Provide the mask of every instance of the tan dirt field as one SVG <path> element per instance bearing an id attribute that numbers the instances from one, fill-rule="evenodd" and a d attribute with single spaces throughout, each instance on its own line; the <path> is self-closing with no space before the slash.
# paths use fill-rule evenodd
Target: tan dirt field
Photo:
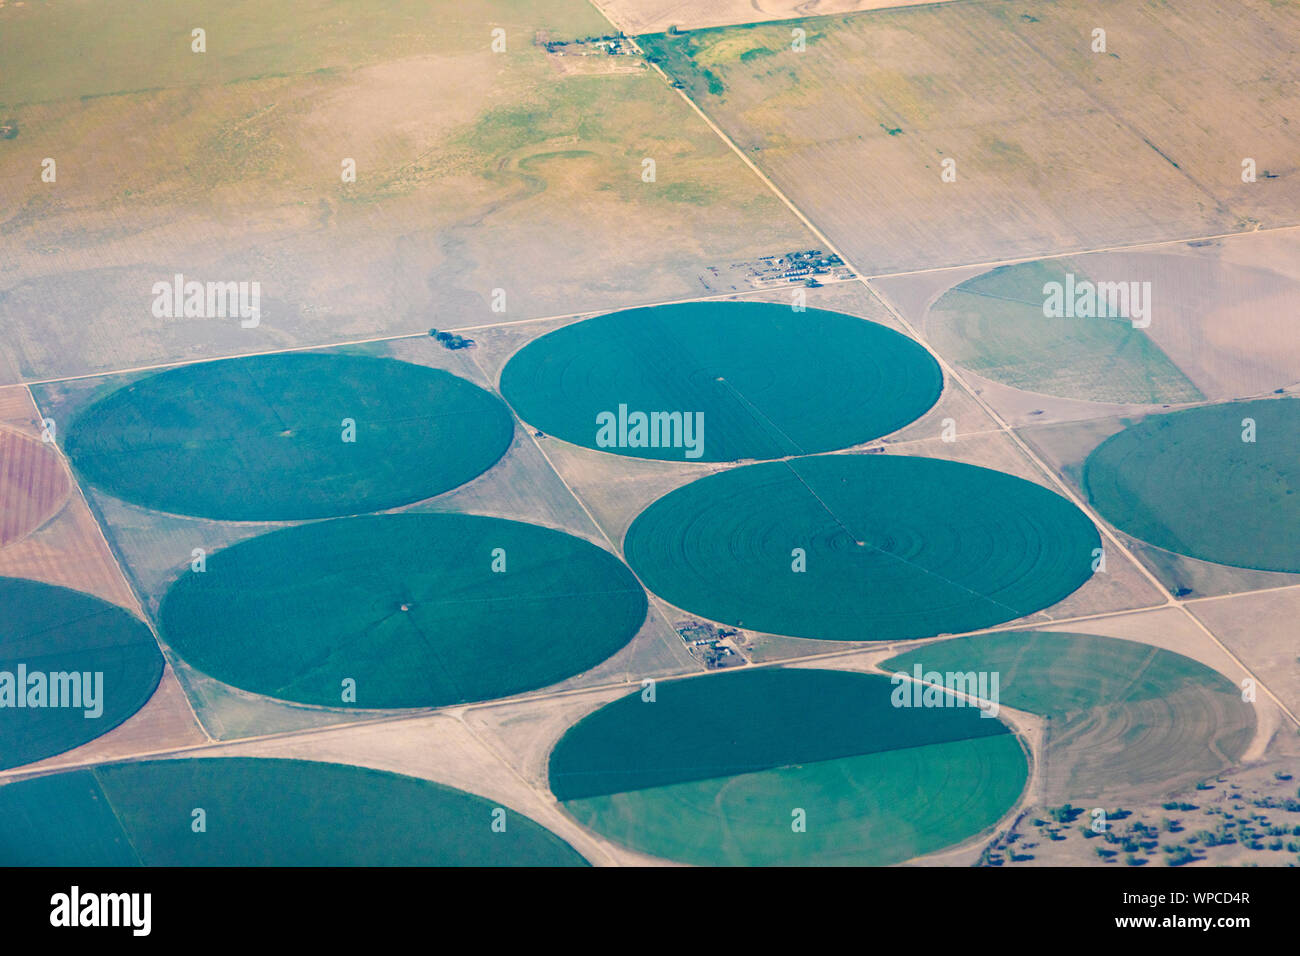
<path id="1" fill-rule="evenodd" d="M 1300 715 L 1300 643 L 1297 639 L 1296 621 L 1300 616 L 1300 584 L 1285 589 L 1221 598 L 1211 598 L 1189 602 L 1187 608 L 1256 673 L 1293 713 Z"/>
<path id="2" fill-rule="evenodd" d="M 1150 337 L 1208 399 L 1216 401 L 1252 397 L 1300 383 L 1300 341 L 1293 318 L 1300 309 L 1300 282 L 1271 268 L 1274 257 L 1254 265 L 1225 261 L 1221 253 L 1228 240 L 1206 247 L 1116 252 L 1077 257 L 1074 261 L 1100 280 L 1151 282 L 1152 309 Z M 1233 245 L 1250 246 L 1255 235 L 1229 240 Z M 1300 259 L 1300 245 L 1291 250 Z"/>
<path id="3" fill-rule="evenodd" d="M 20 540 L 45 523 L 66 501 L 70 488 L 70 482 L 57 453 L 37 439 L 6 429 L 0 429 L 0 549 Z"/>
<path id="4" fill-rule="evenodd" d="M 54 517 L 32 533 L 0 550 L 0 575 L 28 578 L 82 591 L 138 612 L 138 604 L 106 544 L 90 511 L 79 494 L 72 493 Z M 39 441 L 39 423 L 41 418 L 25 387 L 0 389 L 0 407 L 6 415 L 6 424 L 20 426 L 25 421 L 24 432 Z M 65 462 L 60 458 L 59 465 L 70 488 L 72 480 Z"/>
<path id="5" fill-rule="evenodd" d="M 868 275 L 1225 233 L 1292 224 L 1300 218 L 1300 175 L 1284 116 L 1295 114 L 1300 94 L 1277 64 L 1294 62 L 1288 39 L 1300 28 L 1296 6 L 1251 0 L 1225 8 L 1208 0 L 1181 5 L 1176 16 L 1158 0 L 1068 0 L 1057 2 L 940 4 L 808 20 L 807 51 L 791 52 L 788 24 L 692 33 L 682 42 L 698 42 L 693 66 L 668 59 L 664 68 L 688 84 L 690 95 L 805 214 Z M 1258 182 L 1242 183 L 1242 158 L 1254 158 L 1261 172 Z M 1092 52 L 1092 30 L 1102 24 L 1107 32 L 1106 52 Z M 955 160 L 955 181 L 941 181 L 941 163 Z M 709 93 L 705 68 L 723 90 Z"/>

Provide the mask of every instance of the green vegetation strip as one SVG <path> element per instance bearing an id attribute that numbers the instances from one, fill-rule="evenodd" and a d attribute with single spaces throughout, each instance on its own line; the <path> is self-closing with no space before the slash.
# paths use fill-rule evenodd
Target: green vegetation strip
<path id="1" fill-rule="evenodd" d="M 926 330 L 936 350 L 953 362 L 996 381 L 1025 390 L 1074 399 L 1121 403 L 1177 403 L 1201 400 L 1204 396 L 1142 329 L 1135 328 L 1129 319 L 1113 317 L 1050 317 L 1044 316 L 1045 284 L 1054 282 L 1066 286 L 1068 272 L 1074 275 L 1077 285 L 1094 280 L 1067 260 L 1045 260 L 1000 267 L 959 284 L 940 298 L 927 315 Z"/>
<path id="2" fill-rule="evenodd" d="M 0 578 L 0 770 L 16 767 L 66 752 L 115 728 L 141 708 L 152 695 L 163 673 L 164 660 L 146 624 L 122 609 L 87 594 L 22 579 Z"/>
<path id="3" fill-rule="evenodd" d="M 341 354 L 293 353 L 195 364 L 174 369 L 119 388 L 77 416 L 65 447 L 78 471 L 94 484 L 123 499 L 162 511 L 231 520 L 293 520 L 384 510 L 439 494 L 470 480 L 493 465 L 507 450 L 514 432 L 507 407 L 491 394 L 447 372 L 387 359 Z"/>
<path id="4" fill-rule="evenodd" d="M 571 847 L 527 817 L 504 807 L 505 832 L 493 831 L 494 802 L 425 780 L 356 767 L 294 760 L 225 758 L 115 764 L 0 786 L 0 866 L 499 866 L 580 866 L 586 863 Z"/>
<path id="5" fill-rule="evenodd" d="M 766 668 L 658 684 L 651 702 L 638 693 L 605 706 L 572 727 L 552 752 L 549 772 L 551 789 L 577 821 L 618 842 L 653 855 L 699 864 L 888 864 L 956 843 L 992 825 L 1015 803 L 1028 777 L 1023 750 L 1006 725 L 969 707 L 897 708 L 890 703 L 895 685 L 881 676 L 797 668 Z"/>
<path id="6" fill-rule="evenodd" d="M 842 314 L 818 310 L 797 313 L 787 306 L 764 303 L 706 302 L 627 310 L 567 326 L 530 343 L 510 360 L 501 377 L 502 394 L 531 426 L 575 444 L 642 458 L 714 461 L 773 458 L 845 448 L 893 432 L 916 419 L 934 404 L 942 388 L 942 371 L 919 344 L 883 326 Z M 628 443 L 609 446 L 598 439 L 598 415 L 619 415 L 620 406 L 632 413 L 698 413 L 703 423 L 703 442 L 698 454 L 664 440 L 659 447 L 637 446 L 631 428 Z"/>
<path id="7" fill-rule="evenodd" d="M 1084 514 L 1065 499 L 1036 484 L 980 467 L 926 458 L 878 455 L 831 455 L 747 466 L 700 479 L 657 500 L 632 523 L 624 542 L 626 559 L 649 589 L 677 606 L 723 623 L 786 636 L 833 640 L 883 641 L 976 630 L 1027 615 L 1060 601 L 1088 580 L 1100 535 Z"/>
<path id="8" fill-rule="evenodd" d="M 1124 532 L 1158 547 L 1203 560 L 1260 570 L 1300 573 L 1300 400 L 1286 398 L 1209 406 L 1149 417 L 1102 442 L 1085 461 L 1082 483 L 1088 498 L 1103 516 Z"/>
<path id="9" fill-rule="evenodd" d="M 628 643 L 644 621 L 648 600 L 633 575 L 614 555 L 584 540 L 549 529 L 497 518 L 459 514 L 403 514 L 342 519 L 289 528 L 253 538 L 208 557 L 205 572 L 185 572 L 165 596 L 159 616 L 164 639 L 193 667 L 237 687 L 272 697 L 318 705 L 375 708 L 427 707 L 500 697 L 555 683 L 594 666 Z M 355 681 L 355 702 L 343 700 L 346 680 Z"/>

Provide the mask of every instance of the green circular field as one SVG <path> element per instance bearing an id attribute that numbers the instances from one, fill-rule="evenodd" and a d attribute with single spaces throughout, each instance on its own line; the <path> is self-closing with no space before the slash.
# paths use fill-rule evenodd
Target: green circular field
<path id="1" fill-rule="evenodd" d="M 230 520 L 284 520 L 317 518 L 388 509 L 445 492 L 479 475 L 503 456 L 513 436 L 513 416 L 495 396 L 447 372 L 394 360 L 343 354 L 286 353 L 188 365 L 149 377 L 116 390 L 81 413 L 70 427 L 65 449 L 79 472 L 94 484 L 126 501 L 167 512 Z"/>
<path id="2" fill-rule="evenodd" d="M 20 766 L 65 752 L 105 734 L 128 719 L 149 700 L 161 679 L 164 661 L 152 634 L 144 623 L 121 608 L 81 592 L 22 579 L 0 578 L 0 770 Z"/>
<path id="3" fill-rule="evenodd" d="M 627 561 L 650 590 L 680 608 L 726 624 L 779 635 L 830 640 L 881 641 L 972 631 L 1024 616 L 1060 601 L 1088 580 L 1100 535 L 1084 514 L 1067 500 L 1036 484 L 980 467 L 927 458 L 880 455 L 831 455 L 752 465 L 708 476 L 669 493 L 636 517 L 623 542 Z"/>
<path id="4" fill-rule="evenodd" d="M 885 865 L 913 858 L 965 840 L 994 825 L 1017 802 L 1029 774 L 1025 753 L 1006 725 L 972 707 L 899 707 L 892 700 L 901 688 L 882 676 L 796 668 L 764 668 L 656 684 L 652 703 L 640 691 L 597 710 L 570 729 L 553 750 L 548 767 L 551 790 L 575 820 L 616 842 L 655 856 L 702 865 Z"/>
<path id="5" fill-rule="evenodd" d="M 421 779 L 345 765 L 282 759 L 217 758 L 154 761 L 108 765 L 0 786 L 0 865 L 88 867 L 133 866 L 583 866 L 587 863 L 566 843 L 525 816 L 486 799 Z M 504 821 L 504 832 L 493 831 L 494 811 Z"/>
<path id="6" fill-rule="evenodd" d="M 1117 297 L 1114 304 L 1121 315 L 1111 315 L 1109 295 L 1098 302 L 1079 301 L 1079 291 L 1115 277 L 1088 275 L 1076 260 L 1050 259 L 1001 266 L 953 286 L 928 309 L 923 329 L 936 351 L 954 363 L 997 382 L 1028 391 L 1067 398 L 1101 402 L 1158 404 L 1199 401 L 1205 396 L 1168 357 L 1140 325 L 1143 321 Z M 1139 268 L 1143 276 L 1161 269 L 1161 263 L 1173 257 L 1142 255 L 1130 260 L 1130 269 Z M 1048 300 L 1047 288 L 1059 289 L 1062 301 L 1059 313 Z M 1125 299 L 1129 295 L 1131 275 L 1124 275 Z M 1065 300 L 1068 288 L 1072 315 L 1066 316 Z M 1177 293 L 1161 285 L 1157 295 Z M 1083 261 L 1090 268 L 1101 268 L 1090 260 Z M 1137 305 L 1149 308 L 1140 298 Z"/>
<path id="7" fill-rule="evenodd" d="M 712 461 L 767 459 L 846 448 L 892 432 L 915 420 L 933 405 L 942 389 L 942 373 L 933 358 L 915 341 L 877 324 L 839 313 L 763 303 L 709 302 L 650 307 L 608 314 L 559 329 L 527 345 L 510 360 L 501 376 L 500 389 L 522 418 L 536 428 L 577 445 L 641 458 Z M 647 420 L 644 435 L 638 432 L 635 414 L 681 413 L 681 425 L 663 419 Z M 602 436 L 599 416 L 607 414 L 619 421 Z M 685 423 L 698 421 L 703 427 L 686 436 Z"/>
<path id="8" fill-rule="evenodd" d="M 614 555 L 584 540 L 546 528 L 497 518 L 460 514 L 402 514 L 339 519 L 288 528 L 247 540 L 209 556 L 203 573 L 186 570 L 165 596 L 159 616 L 165 641 L 192 666 L 235 687 L 281 699 L 319 705 L 370 708 L 428 707 L 496 698 L 545 686 L 575 675 L 610 657 L 633 637 L 644 621 L 648 600 L 635 578 Z M 342 698 L 345 680 L 355 681 L 355 702 Z"/>
<path id="9" fill-rule="evenodd" d="M 1124 532 L 1158 547 L 1203 560 L 1260 570 L 1300 573 L 1300 401 L 1288 398 L 1207 406 L 1147 418 L 1104 441 L 1090 454 L 1083 469 L 1083 486 L 1090 501 L 1103 516 Z M 1247 418 L 1254 422 L 1255 441 L 1243 441 Z"/>

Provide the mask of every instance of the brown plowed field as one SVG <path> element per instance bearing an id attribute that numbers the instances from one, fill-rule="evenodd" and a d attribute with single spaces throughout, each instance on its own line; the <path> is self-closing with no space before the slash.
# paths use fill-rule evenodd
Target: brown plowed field
<path id="1" fill-rule="evenodd" d="M 20 540 L 38 528 L 57 512 L 67 499 L 70 487 L 66 471 L 54 450 L 42 442 L 0 427 L 0 549 Z"/>

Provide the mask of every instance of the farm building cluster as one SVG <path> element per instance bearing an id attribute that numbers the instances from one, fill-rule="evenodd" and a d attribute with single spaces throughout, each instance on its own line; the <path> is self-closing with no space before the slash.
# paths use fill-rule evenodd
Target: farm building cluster
<path id="1" fill-rule="evenodd" d="M 552 40 L 540 33 L 536 41 L 545 49 L 548 54 L 560 56 L 589 56 L 598 55 L 621 56 L 638 56 L 638 52 L 622 33 L 613 35 L 593 36 L 570 40 Z"/>
<path id="2" fill-rule="evenodd" d="M 744 665 L 746 660 L 737 647 L 737 641 L 743 632 L 735 628 L 719 627 L 709 623 L 693 620 L 684 620 L 674 624 L 675 629 L 693 655 L 701 660 L 709 669 L 719 669 Z"/>
<path id="3" fill-rule="evenodd" d="M 710 292 L 739 291 L 743 288 L 765 288 L 799 283 L 811 287 L 855 279 L 855 274 L 838 255 L 814 248 L 718 265 L 707 266 L 699 278 L 704 289 Z"/>

